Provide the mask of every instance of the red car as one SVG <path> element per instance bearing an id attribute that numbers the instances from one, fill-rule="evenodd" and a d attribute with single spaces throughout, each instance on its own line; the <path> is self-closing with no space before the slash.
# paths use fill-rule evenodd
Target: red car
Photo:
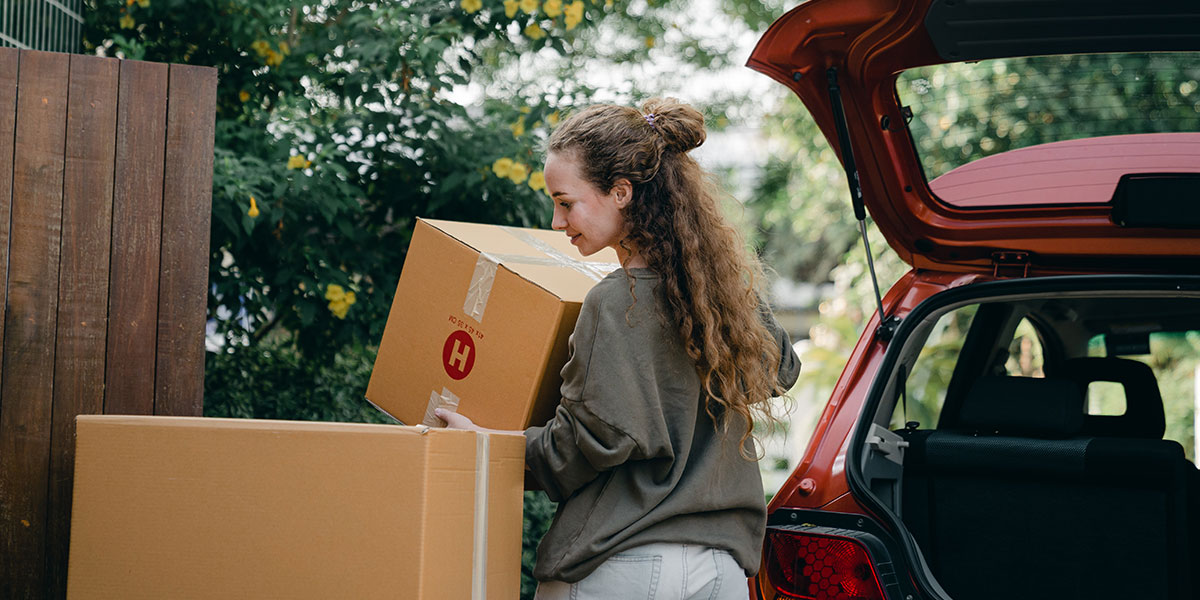
<path id="1" fill-rule="evenodd" d="M 751 586 L 760 598 L 988 600 L 1102 598 L 1200 598 L 1200 474 L 1194 465 L 1200 398 L 1200 52 L 1200 2 L 1086 0 L 810 0 L 783 16 L 763 35 L 748 64 L 792 89 L 803 101 L 847 169 L 853 209 L 861 222 L 868 212 L 893 249 L 912 267 L 882 298 L 838 381 L 803 459 L 770 504 L 762 568 Z"/>

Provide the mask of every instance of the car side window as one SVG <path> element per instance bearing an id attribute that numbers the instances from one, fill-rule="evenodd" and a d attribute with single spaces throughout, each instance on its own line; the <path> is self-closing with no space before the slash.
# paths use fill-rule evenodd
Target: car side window
<path id="1" fill-rule="evenodd" d="M 1009 345 L 1008 359 L 1005 364 L 1006 374 L 1010 376 L 1037 377 L 1044 377 L 1044 359 L 1043 346 L 1033 325 L 1028 319 L 1022 319 L 1015 331 L 1014 336 Z"/>
<path id="2" fill-rule="evenodd" d="M 967 334 L 979 306 L 974 304 L 943 314 L 934 325 L 907 377 L 905 388 L 906 402 L 897 401 L 891 422 L 891 429 L 900 429 L 909 421 L 919 422 L 923 428 L 933 427 L 937 422 L 944 403 L 948 386 Z"/>

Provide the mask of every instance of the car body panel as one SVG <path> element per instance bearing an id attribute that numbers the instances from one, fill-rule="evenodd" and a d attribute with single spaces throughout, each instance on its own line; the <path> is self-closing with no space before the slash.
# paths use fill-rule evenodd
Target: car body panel
<path id="1" fill-rule="evenodd" d="M 854 512 L 849 506 L 855 506 L 846 477 L 844 460 L 851 435 L 862 411 L 863 404 L 880 366 L 887 344 L 874 334 L 879 322 L 878 315 L 873 315 L 851 354 L 812 435 L 812 442 L 801 460 L 769 504 L 768 511 L 784 507 L 811 508 L 829 508 L 835 506 L 842 512 Z M 991 279 L 977 274 L 955 274 L 913 270 L 902 276 L 883 299 L 885 313 L 903 318 L 925 299 L 942 291 Z"/>

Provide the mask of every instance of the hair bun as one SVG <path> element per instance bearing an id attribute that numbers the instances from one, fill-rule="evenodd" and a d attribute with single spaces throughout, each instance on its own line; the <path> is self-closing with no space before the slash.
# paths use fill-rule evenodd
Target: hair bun
<path id="1" fill-rule="evenodd" d="M 706 134 L 703 115 L 693 107 L 674 98 L 652 98 L 642 103 L 642 114 L 653 115 L 653 126 L 665 142 L 665 149 L 680 153 L 685 153 L 700 146 L 706 140 Z"/>

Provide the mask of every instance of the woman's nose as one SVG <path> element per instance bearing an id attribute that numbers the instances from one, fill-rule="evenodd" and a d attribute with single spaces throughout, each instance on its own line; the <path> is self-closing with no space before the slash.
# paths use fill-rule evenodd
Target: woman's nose
<path id="1" fill-rule="evenodd" d="M 552 222 L 552 229 L 557 230 L 565 230 L 567 226 L 567 221 L 565 217 L 565 211 L 560 207 L 556 206 L 553 211 Z"/>

